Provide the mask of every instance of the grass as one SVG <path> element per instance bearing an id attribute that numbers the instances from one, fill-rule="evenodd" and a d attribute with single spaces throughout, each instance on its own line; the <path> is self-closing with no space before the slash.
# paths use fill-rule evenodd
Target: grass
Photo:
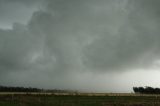
<path id="1" fill-rule="evenodd" d="M 5 95 L 0 95 L 0 106 L 160 106 L 160 96 L 96 96 L 78 95 L 40 95 L 22 94 L 20 95 L 16 94 L 12 95 L 9 94 Z"/>

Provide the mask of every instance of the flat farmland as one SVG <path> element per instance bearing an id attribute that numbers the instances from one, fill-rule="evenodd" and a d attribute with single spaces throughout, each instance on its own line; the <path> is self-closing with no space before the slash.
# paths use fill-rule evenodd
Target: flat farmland
<path id="1" fill-rule="evenodd" d="M 160 95 L 146 95 L 127 93 L 120 93 L 122 94 L 116 93 L 9 93 L 5 92 L 7 93 L 0 93 L 0 106 L 160 106 Z"/>

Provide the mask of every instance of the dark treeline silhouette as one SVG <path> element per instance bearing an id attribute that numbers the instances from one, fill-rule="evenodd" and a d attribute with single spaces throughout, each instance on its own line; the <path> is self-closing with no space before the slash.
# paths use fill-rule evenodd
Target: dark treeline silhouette
<path id="1" fill-rule="evenodd" d="M 0 92 L 42 92 L 55 93 L 74 93 L 78 91 L 66 90 L 52 89 L 43 89 L 28 87 L 29 88 L 25 87 L 16 87 L 4 86 L 0 86 Z"/>
<path id="2" fill-rule="evenodd" d="M 136 93 L 145 94 L 160 94 L 160 88 L 155 88 L 147 86 L 145 87 L 133 87 L 133 91 Z"/>
<path id="3" fill-rule="evenodd" d="M 34 88 L 28 87 L 30 88 L 20 87 L 14 87 L 4 86 L 0 86 L 0 92 L 39 92 L 44 91 L 42 89 Z"/>

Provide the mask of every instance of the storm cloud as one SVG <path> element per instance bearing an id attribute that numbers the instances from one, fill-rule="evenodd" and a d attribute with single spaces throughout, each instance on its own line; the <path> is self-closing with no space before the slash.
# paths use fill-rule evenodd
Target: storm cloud
<path id="1" fill-rule="evenodd" d="M 159 66 L 160 52 L 160 17 L 159 13 L 160 9 L 158 5 L 160 4 L 159 0 L 139 0 L 141 1 L 133 0 L 78 0 L 46 0 L 42 1 L 34 0 L 36 1 L 26 0 L 0 0 L 0 5 L 10 5 L 6 7 L 0 7 L 0 22 L 6 21 L 0 26 L 5 28 L 0 29 L 0 69 L 1 83 L 31 86 L 58 88 L 66 89 L 67 88 L 77 89 L 81 85 L 89 89 L 88 85 L 82 83 L 87 80 L 87 83 L 100 83 L 100 81 L 105 79 L 98 77 L 102 74 L 105 73 L 108 78 L 106 83 L 109 83 L 111 78 L 108 75 L 113 72 L 118 74 L 131 72 L 134 70 L 151 68 L 155 66 Z M 11 9 L 17 10 L 17 6 L 22 9 L 21 14 Z M 10 25 L 11 23 L 12 25 L 11 29 L 6 29 L 6 26 Z M 109 89 L 111 89 L 114 84 L 109 84 Z M 94 76 L 96 80 L 91 80 Z M 22 7 L 26 5 L 26 9 Z M 24 15 L 27 11 L 28 15 Z M 96 85 L 99 86 L 103 85 Z"/>

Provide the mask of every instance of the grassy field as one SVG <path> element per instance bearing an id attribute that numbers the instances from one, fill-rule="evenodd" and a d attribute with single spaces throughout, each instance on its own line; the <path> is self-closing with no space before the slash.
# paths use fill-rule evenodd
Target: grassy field
<path id="1" fill-rule="evenodd" d="M 156 95 L 143 95 L 125 94 L 110 94 L 100 95 L 89 94 L 71 95 L 66 95 L 44 94 L 11 94 L 7 93 L 5 94 L 0 94 L 0 106 L 160 106 L 160 96 Z"/>

